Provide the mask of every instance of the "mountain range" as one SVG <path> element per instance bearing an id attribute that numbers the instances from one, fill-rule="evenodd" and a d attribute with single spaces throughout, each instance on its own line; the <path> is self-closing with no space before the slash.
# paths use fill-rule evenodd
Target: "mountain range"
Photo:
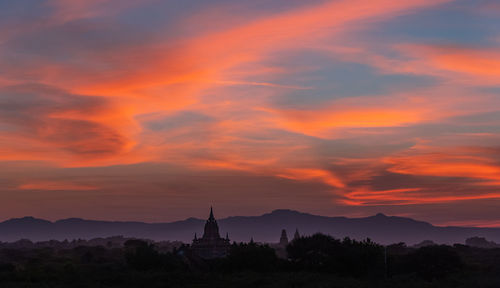
<path id="1" fill-rule="evenodd" d="M 331 235 L 336 238 L 350 237 L 357 239 L 369 238 L 374 241 L 383 244 L 388 244 L 402 242 L 409 244 L 415 244 L 425 240 L 431 240 L 437 243 L 464 243 L 467 238 L 474 237 L 483 237 L 496 242 L 500 242 L 500 228 L 452 227 L 443 227 L 405 217 L 389 216 L 380 213 L 374 216 L 359 218 L 335 217 L 321 216 L 281 209 L 259 216 L 234 216 L 218 220 L 221 236 L 225 237 L 227 232 L 231 241 L 246 242 L 253 238 L 256 242 L 278 243 L 282 228 L 287 230 L 289 239 L 291 239 L 296 229 L 303 235 L 309 235 L 319 232 Z M 0 241 L 10 242 L 22 239 L 28 239 L 32 241 L 86 239 L 121 235 L 127 237 L 133 237 L 149 239 L 158 241 L 165 240 L 177 240 L 190 243 L 196 233 L 201 237 L 205 220 L 192 218 L 180 221 L 165 223 L 122 222 L 88 220 L 77 218 L 62 219 L 55 222 L 29 217 L 11 219 L 0 223 Z"/>

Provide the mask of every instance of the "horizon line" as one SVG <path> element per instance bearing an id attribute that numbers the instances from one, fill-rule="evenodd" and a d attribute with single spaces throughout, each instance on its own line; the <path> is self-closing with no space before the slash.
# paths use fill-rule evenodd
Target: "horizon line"
<path id="1" fill-rule="evenodd" d="M 359 219 L 369 218 L 378 216 L 403 218 L 425 223 L 429 224 L 435 227 L 452 227 L 475 228 L 496 228 L 500 229 L 500 220 L 492 220 L 489 224 L 483 225 L 485 221 L 459 221 L 445 222 L 440 224 L 436 224 L 429 221 L 421 220 L 406 216 L 398 215 L 389 215 L 381 212 L 371 215 L 354 217 L 350 216 L 336 215 L 338 216 L 329 216 L 304 212 L 297 210 L 285 208 L 281 208 L 277 209 L 274 209 L 269 212 L 266 212 L 262 214 L 252 215 L 232 215 L 219 218 L 220 217 L 214 217 L 218 220 L 223 220 L 235 217 L 260 217 L 280 211 L 296 212 L 296 213 L 319 217 L 334 218 Z M 17 220 L 29 218 L 46 221 L 54 224 L 54 223 L 66 220 L 78 220 L 89 221 L 104 222 L 127 223 L 159 224 L 166 224 L 187 221 L 193 219 L 203 221 L 207 220 L 203 218 L 191 217 L 175 220 L 152 221 L 130 220 L 97 219 L 91 218 L 74 217 L 62 218 L 51 220 L 41 217 L 30 215 L 19 217 L 12 217 L 0 220 L 0 224 L 12 220 Z M 468 223 L 477 225 L 459 225 L 462 224 L 468 224 Z"/>

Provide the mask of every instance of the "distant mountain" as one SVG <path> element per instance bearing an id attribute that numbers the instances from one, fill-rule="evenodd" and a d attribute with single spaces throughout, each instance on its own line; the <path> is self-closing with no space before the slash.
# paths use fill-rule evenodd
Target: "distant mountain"
<path id="1" fill-rule="evenodd" d="M 363 218 L 330 217 L 313 215 L 290 210 L 276 210 L 270 213 L 259 216 L 240 216 L 230 217 L 218 220 L 221 236 L 225 236 L 227 232 L 232 241 L 249 241 L 252 236 L 255 241 L 264 242 L 278 242 L 282 228 L 287 230 L 289 239 L 293 238 L 293 234 L 297 228 L 301 235 L 308 235 L 318 232 L 329 234 L 337 238 L 349 237 L 357 239 L 363 239 L 368 237 L 377 242 L 385 244 L 404 242 L 408 244 L 416 244 L 428 239 L 438 243 L 464 243 L 467 238 L 476 237 L 484 237 L 489 240 L 500 242 L 500 228 L 444 227 L 433 226 L 429 223 L 402 217 L 388 216 L 381 214 Z M 87 239 L 120 235 L 127 237 L 135 237 L 156 240 L 178 240 L 190 243 L 195 233 L 202 235 L 205 220 L 193 218 L 174 222 L 164 223 L 121 222 L 87 220 L 76 218 L 65 219 L 54 222 L 28 217 L 6 220 L 0 223 L 0 241 L 9 242 L 21 239 L 29 239 L 33 241 L 76 239 Z"/>

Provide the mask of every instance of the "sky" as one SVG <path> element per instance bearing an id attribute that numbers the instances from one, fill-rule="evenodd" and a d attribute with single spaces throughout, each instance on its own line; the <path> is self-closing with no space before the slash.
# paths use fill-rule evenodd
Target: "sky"
<path id="1" fill-rule="evenodd" d="M 193 217 L 206 218 L 211 204 L 218 218 L 234 215 L 258 215 L 282 208 L 329 216 L 362 217 L 380 213 L 410 217 L 439 225 L 500 226 L 500 2 L 493 0 L 309 0 L 213 0 L 72 0 L 0 0 L 0 220 L 30 215 L 51 220 L 73 217 L 110 220 L 171 221 Z"/>

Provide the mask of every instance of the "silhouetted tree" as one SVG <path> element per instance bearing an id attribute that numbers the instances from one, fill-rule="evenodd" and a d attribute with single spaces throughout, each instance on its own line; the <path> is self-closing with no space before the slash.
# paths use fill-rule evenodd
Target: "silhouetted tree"
<path id="1" fill-rule="evenodd" d="M 287 246 L 287 250 L 288 256 L 297 269 L 301 270 L 303 269 L 321 272 L 329 272 L 343 275 L 358 276 L 366 276 L 368 275 L 379 276 L 383 275 L 384 268 L 383 247 L 373 242 L 368 239 L 362 242 L 346 238 L 341 241 L 330 236 L 317 233 L 308 237 L 302 237 L 295 240 Z"/>
<path id="2" fill-rule="evenodd" d="M 124 243 L 126 251 L 125 256 L 128 264 L 135 269 L 140 270 L 148 270 L 161 267 L 161 258 L 158 252 L 154 249 L 154 245 L 141 240 L 129 240 Z"/>
<path id="3" fill-rule="evenodd" d="M 332 272 L 337 268 L 333 260 L 337 250 L 340 251 L 341 245 L 340 241 L 330 236 L 321 234 L 318 233 L 308 237 L 302 237 L 297 239 L 287 246 L 287 250 L 288 256 L 292 262 L 296 264 L 298 269 L 305 269 L 319 271 L 330 271 Z"/>
<path id="4" fill-rule="evenodd" d="M 276 255 L 275 250 L 267 245 L 260 245 L 252 242 L 250 243 L 243 243 L 237 244 L 233 243 L 230 248 L 229 253 L 225 260 L 228 270 L 239 270 L 264 271 L 274 271 L 277 267 L 278 259 Z"/>
<path id="5" fill-rule="evenodd" d="M 436 245 L 434 246 L 428 246 L 417 249 L 414 253 L 409 254 L 410 260 L 410 270 L 415 271 L 419 277 L 428 280 L 438 279 L 446 276 L 452 273 L 460 271 L 463 265 L 458 253 L 454 251 L 452 247 L 444 245 Z"/>

